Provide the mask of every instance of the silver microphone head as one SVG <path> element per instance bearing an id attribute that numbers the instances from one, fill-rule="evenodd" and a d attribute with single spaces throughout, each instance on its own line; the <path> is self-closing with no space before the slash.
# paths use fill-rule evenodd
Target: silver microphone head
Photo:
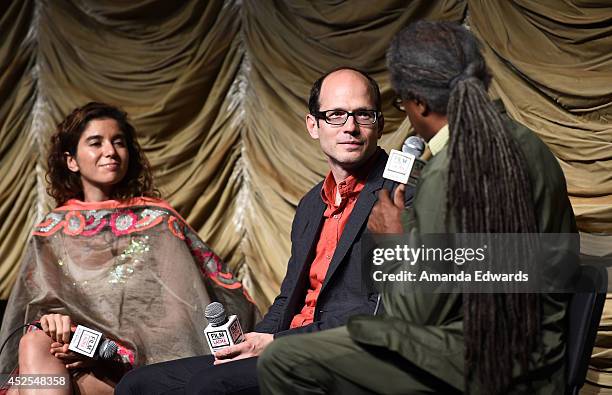
<path id="1" fill-rule="evenodd" d="M 114 341 L 106 339 L 104 339 L 100 345 L 98 352 L 98 354 L 101 359 L 108 360 L 113 358 L 116 354 L 118 350 L 118 345 Z"/>
<path id="2" fill-rule="evenodd" d="M 215 326 L 223 324 L 227 320 L 226 313 L 224 307 L 221 303 L 217 302 L 211 302 L 206 308 L 204 313 L 205 317 L 211 325 Z"/>
<path id="3" fill-rule="evenodd" d="M 404 142 L 402 148 L 402 152 L 408 153 L 414 155 L 417 159 L 423 154 L 425 147 L 425 141 L 418 136 L 414 135 L 407 138 Z"/>

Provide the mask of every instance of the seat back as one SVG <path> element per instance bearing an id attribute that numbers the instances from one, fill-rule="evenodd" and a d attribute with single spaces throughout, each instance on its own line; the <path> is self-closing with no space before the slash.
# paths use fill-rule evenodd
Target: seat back
<path id="1" fill-rule="evenodd" d="M 571 296 L 568 312 L 569 324 L 567 354 L 567 376 L 568 390 L 570 394 L 576 394 L 584 384 L 586 375 L 606 297 L 608 281 L 607 269 L 603 265 L 593 264 L 583 264 L 576 289 L 580 291 Z"/>

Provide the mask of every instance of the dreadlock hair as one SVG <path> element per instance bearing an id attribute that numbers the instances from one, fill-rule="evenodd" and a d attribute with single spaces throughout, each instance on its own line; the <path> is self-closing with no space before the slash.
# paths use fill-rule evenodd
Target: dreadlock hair
<path id="1" fill-rule="evenodd" d="M 448 117 L 450 139 L 449 144 L 449 167 L 446 202 L 447 227 L 452 220 L 460 233 L 537 233 L 537 226 L 529 176 L 521 150 L 504 125 L 503 121 L 487 94 L 490 77 L 476 39 L 463 27 L 455 23 L 418 21 L 400 32 L 393 40 L 387 54 L 387 60 L 393 86 L 403 99 L 420 100 L 430 110 Z M 466 390 L 477 387 L 482 394 L 498 394 L 507 392 L 512 378 L 514 363 L 518 362 L 523 372 L 528 368 L 530 353 L 538 343 L 540 332 L 540 308 L 539 295 L 514 293 L 500 294 L 485 294 L 465 293 L 463 297 L 466 378 Z M 476 386 L 467 385 L 470 378 L 476 379 Z"/>

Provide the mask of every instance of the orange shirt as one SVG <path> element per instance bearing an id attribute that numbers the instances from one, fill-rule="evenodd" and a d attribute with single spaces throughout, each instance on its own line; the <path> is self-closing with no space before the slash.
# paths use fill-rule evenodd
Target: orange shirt
<path id="1" fill-rule="evenodd" d="M 365 185 L 365 177 L 359 179 L 354 176 L 350 176 L 337 185 L 331 171 L 325 178 L 321 192 L 322 201 L 328 206 L 323 215 L 323 223 L 316 247 L 316 255 L 311 265 L 309 274 L 310 284 L 305 300 L 305 304 L 300 313 L 296 314 L 291 323 L 290 328 L 305 326 L 313 322 L 316 303 L 332 258 L 345 226 L 355 205 L 358 195 Z M 336 205 L 336 191 L 338 191 L 341 199 L 338 205 Z"/>

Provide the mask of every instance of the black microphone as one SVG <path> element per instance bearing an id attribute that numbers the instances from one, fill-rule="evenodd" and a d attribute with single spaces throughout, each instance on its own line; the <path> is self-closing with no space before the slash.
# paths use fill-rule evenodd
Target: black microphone
<path id="1" fill-rule="evenodd" d="M 238 319 L 236 315 L 227 316 L 226 312 L 222 304 L 218 302 L 212 302 L 206 307 L 204 315 L 209 324 L 204 331 L 206 339 L 210 348 L 213 353 L 220 350 L 243 341 L 244 337 L 242 329 Z"/>
<path id="2" fill-rule="evenodd" d="M 72 331 L 71 340 L 69 346 L 69 350 L 94 359 L 110 360 L 116 356 L 118 349 L 117 343 L 112 340 L 107 339 L 101 332 L 86 327 L 81 325 L 77 325 L 76 330 Z M 40 322 L 33 324 L 33 325 L 42 330 L 42 326 Z"/>

